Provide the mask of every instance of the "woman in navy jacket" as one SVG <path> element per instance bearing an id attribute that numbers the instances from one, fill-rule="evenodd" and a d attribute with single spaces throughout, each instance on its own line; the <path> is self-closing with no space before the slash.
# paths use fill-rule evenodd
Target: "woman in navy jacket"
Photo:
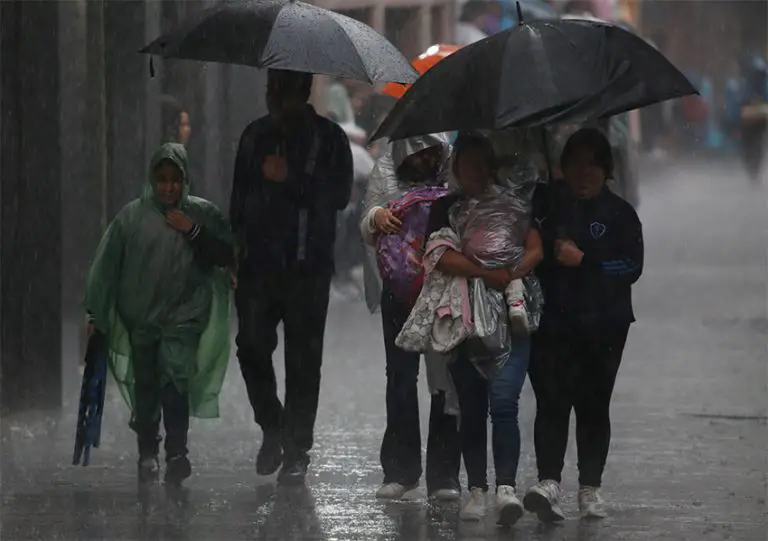
<path id="1" fill-rule="evenodd" d="M 599 492 L 610 441 L 610 400 L 630 326 L 634 319 L 630 289 L 642 274 L 644 253 L 642 226 L 632 206 L 609 190 L 605 183 L 614 173 L 610 143 L 598 129 L 582 129 L 570 137 L 562 152 L 561 165 L 564 179 L 562 186 L 542 187 L 535 196 L 536 222 L 543 240 L 544 260 L 536 269 L 545 293 L 545 311 L 540 328 L 533 338 L 529 376 L 537 399 L 537 410 L 534 433 L 539 483 L 529 489 L 524 500 L 525 507 L 544 521 L 557 521 L 565 518 L 559 505 L 561 476 L 567 444 L 571 409 L 575 410 L 580 488 L 578 498 L 582 518 L 605 517 L 604 503 Z"/>

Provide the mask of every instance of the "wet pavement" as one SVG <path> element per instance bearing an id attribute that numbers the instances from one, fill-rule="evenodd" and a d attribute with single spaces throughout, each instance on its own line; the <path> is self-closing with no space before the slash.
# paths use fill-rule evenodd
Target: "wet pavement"
<path id="1" fill-rule="evenodd" d="M 570 445 L 564 478 L 565 510 L 571 517 L 562 526 L 546 527 L 527 515 L 511 531 L 498 531 L 493 515 L 481 524 L 460 524 L 457 505 L 435 506 L 424 502 L 383 505 L 373 497 L 381 478 L 377 452 L 384 426 L 384 375 L 380 323 L 362 304 L 339 298 L 334 301 L 329 318 L 323 388 L 312 467 L 306 489 L 276 489 L 273 478 L 257 478 L 252 463 L 261 435 L 252 422 L 236 363 L 231 366 L 223 399 L 222 420 L 192 422 L 191 446 L 195 473 L 182 493 L 168 494 L 159 485 L 143 493 L 136 487 L 133 439 L 125 423 L 125 408 L 112 389 L 104 421 L 104 441 L 87 468 L 70 466 L 74 404 L 60 418 L 26 412 L 2 420 L 2 540 L 111 540 L 156 539 L 183 540 L 394 540 L 409 541 L 466 539 L 619 540 L 718 540 L 761 541 L 766 539 L 767 404 L 766 319 L 766 189 L 751 186 L 739 169 L 716 166 L 675 170 L 645 183 L 640 213 L 646 228 L 647 271 L 635 294 L 638 319 L 630 337 L 613 404 L 613 442 L 603 490 L 610 505 L 610 518 L 597 524 L 576 520 L 575 448 Z M 524 447 L 518 484 L 526 488 L 535 478 L 532 436 L 534 402 L 528 385 L 520 408 Z"/>

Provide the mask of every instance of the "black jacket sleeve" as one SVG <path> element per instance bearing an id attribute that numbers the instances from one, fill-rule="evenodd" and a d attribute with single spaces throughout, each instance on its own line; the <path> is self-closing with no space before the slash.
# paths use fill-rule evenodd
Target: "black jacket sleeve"
<path id="1" fill-rule="evenodd" d="M 241 137 L 236 155 L 229 212 L 230 216 L 230 222 L 237 249 L 241 249 L 244 233 L 245 203 L 248 184 L 254 181 L 251 177 L 253 173 L 252 166 L 256 150 L 255 129 L 256 123 L 247 126 Z"/>
<path id="2" fill-rule="evenodd" d="M 628 204 L 623 204 L 617 216 L 615 226 L 619 228 L 620 242 L 615 245 L 614 249 L 598 257 L 586 252 L 582 261 L 582 267 L 601 273 L 602 277 L 607 280 L 613 280 L 627 285 L 631 285 L 638 281 L 643 272 L 644 260 L 644 246 L 642 225 L 634 209 Z"/>
<path id="3" fill-rule="evenodd" d="M 232 244 L 216 236 L 207 230 L 205 227 L 195 224 L 192 230 L 188 233 L 188 237 L 192 243 L 195 250 L 196 256 L 206 263 L 214 266 L 225 267 L 231 264 L 233 260 L 233 248 Z"/>
<path id="4" fill-rule="evenodd" d="M 334 205 L 337 210 L 342 210 L 347 207 L 351 199 L 354 176 L 353 160 L 350 145 L 347 136 L 340 127 L 334 125 L 334 134 L 329 163 L 330 174 L 334 180 L 335 190 Z"/>

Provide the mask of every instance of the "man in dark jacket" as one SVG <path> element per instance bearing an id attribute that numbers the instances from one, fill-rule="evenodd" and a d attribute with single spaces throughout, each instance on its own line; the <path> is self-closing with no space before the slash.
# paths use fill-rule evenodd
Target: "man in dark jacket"
<path id="1" fill-rule="evenodd" d="M 236 302 L 239 318 L 238 357 L 256 422 L 261 426 L 265 436 L 255 465 L 260 475 L 271 475 L 282 465 L 280 481 L 303 481 L 309 461 L 320 386 L 323 341 L 334 261 L 336 214 L 349 203 L 353 176 L 352 159 L 348 140 L 341 128 L 317 114 L 307 102 L 311 93 L 312 75 L 278 70 L 269 70 L 267 100 L 270 114 L 247 126 L 242 136 L 236 160 L 230 212 L 232 225 L 239 247 Z M 277 328 L 281 320 L 284 325 L 286 377 L 285 406 L 278 399 L 272 355 L 277 346 Z"/>
<path id="2" fill-rule="evenodd" d="M 564 180 L 547 189 L 538 190 L 534 202 L 537 226 L 541 234 L 544 248 L 544 259 L 537 269 L 545 295 L 545 307 L 540 329 L 533 337 L 529 376 L 538 402 L 534 433 L 539 483 L 529 490 L 524 501 L 525 507 L 547 522 L 565 519 L 559 505 L 561 476 L 567 444 L 571 409 L 575 410 L 580 490 L 578 500 L 582 518 L 605 517 L 604 503 L 599 493 L 610 442 L 610 400 L 630 326 L 634 319 L 630 289 L 642 274 L 644 255 L 642 226 L 632 206 L 609 190 L 605 183 L 613 171 L 611 147 L 604 135 L 596 129 L 581 129 L 566 142 L 561 159 Z"/>

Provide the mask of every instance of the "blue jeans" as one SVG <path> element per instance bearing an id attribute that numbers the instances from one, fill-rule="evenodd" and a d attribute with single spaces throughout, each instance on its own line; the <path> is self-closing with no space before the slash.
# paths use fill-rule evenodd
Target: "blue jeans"
<path id="1" fill-rule="evenodd" d="M 473 365 L 464 347 L 460 349 L 457 360 L 451 366 L 451 371 L 458 394 L 461 411 L 460 436 L 469 489 L 480 488 L 487 490 L 487 419 L 489 403 L 493 427 L 492 444 L 496 475 L 496 486 L 506 485 L 515 486 L 521 446 L 518 419 L 518 407 L 519 397 L 526 378 L 530 353 L 530 340 L 526 338 L 513 341 L 510 356 L 498 374 L 490 381 L 486 380 Z"/>

